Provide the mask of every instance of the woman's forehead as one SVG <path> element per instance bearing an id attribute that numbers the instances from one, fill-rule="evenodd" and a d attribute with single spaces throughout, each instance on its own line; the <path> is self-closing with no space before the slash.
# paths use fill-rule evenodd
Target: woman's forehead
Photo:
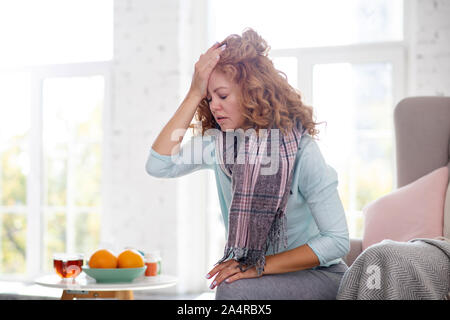
<path id="1" fill-rule="evenodd" d="M 208 92 L 212 91 L 213 92 L 222 88 L 223 89 L 228 89 L 232 88 L 233 84 L 231 80 L 223 73 L 219 72 L 214 72 L 214 70 L 210 77 L 208 84 Z"/>

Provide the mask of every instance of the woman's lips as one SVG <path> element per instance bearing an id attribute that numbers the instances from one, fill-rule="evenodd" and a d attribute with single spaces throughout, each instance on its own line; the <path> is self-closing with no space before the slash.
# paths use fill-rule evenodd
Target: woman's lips
<path id="1" fill-rule="evenodd" d="M 222 118 L 218 118 L 217 121 L 219 123 L 220 123 L 228 119 L 229 118 L 223 117 Z"/>

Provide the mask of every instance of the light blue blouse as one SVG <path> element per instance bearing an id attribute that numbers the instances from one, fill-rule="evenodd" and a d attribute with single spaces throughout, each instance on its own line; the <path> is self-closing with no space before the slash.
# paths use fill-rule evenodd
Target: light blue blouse
<path id="1" fill-rule="evenodd" d="M 289 198 L 286 209 L 288 246 L 280 251 L 289 250 L 307 244 L 317 256 L 320 262 L 320 266 L 328 266 L 341 262 L 343 257 L 349 252 L 350 244 L 345 212 L 337 190 L 338 180 L 337 173 L 331 166 L 327 165 L 315 140 L 309 134 L 304 134 L 301 139 L 295 162 L 294 173 L 291 189 L 292 193 Z M 215 136 L 204 136 L 194 136 L 182 146 L 179 153 L 174 156 L 158 154 L 152 147 L 146 163 L 146 170 L 149 175 L 159 178 L 173 178 L 182 176 L 201 169 L 214 169 L 219 200 L 225 228 L 228 233 L 228 215 L 231 202 L 231 180 L 221 169 L 215 158 Z M 273 249 L 269 248 L 268 254 L 274 254 Z"/>

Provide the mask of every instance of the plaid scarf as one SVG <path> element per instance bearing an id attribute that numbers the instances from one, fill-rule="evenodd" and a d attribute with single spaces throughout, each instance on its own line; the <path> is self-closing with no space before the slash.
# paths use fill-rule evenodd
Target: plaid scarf
<path id="1" fill-rule="evenodd" d="M 216 140 L 216 147 L 220 168 L 231 178 L 232 188 L 232 198 L 229 211 L 228 232 L 228 237 L 223 257 L 217 263 L 221 263 L 231 257 L 238 261 L 240 270 L 244 271 L 255 266 L 259 276 L 265 268 L 265 254 L 270 246 L 279 252 L 281 242 L 287 247 L 285 208 L 289 197 L 294 164 L 301 137 L 304 131 L 300 122 L 285 136 L 277 129 L 266 130 L 260 129 L 259 139 L 255 131 L 249 135 L 247 131 L 244 135 L 242 129 L 233 132 L 231 131 L 221 132 Z M 268 162 L 269 166 L 263 166 Z"/>

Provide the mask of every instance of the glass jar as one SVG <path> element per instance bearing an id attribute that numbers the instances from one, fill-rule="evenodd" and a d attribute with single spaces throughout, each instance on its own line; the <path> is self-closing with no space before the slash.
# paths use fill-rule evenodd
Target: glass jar
<path id="1" fill-rule="evenodd" d="M 147 268 L 145 272 L 145 276 L 149 277 L 152 276 L 156 276 L 160 274 L 161 274 L 161 259 L 159 251 L 153 251 L 145 254 L 144 258 L 145 264 Z"/>

